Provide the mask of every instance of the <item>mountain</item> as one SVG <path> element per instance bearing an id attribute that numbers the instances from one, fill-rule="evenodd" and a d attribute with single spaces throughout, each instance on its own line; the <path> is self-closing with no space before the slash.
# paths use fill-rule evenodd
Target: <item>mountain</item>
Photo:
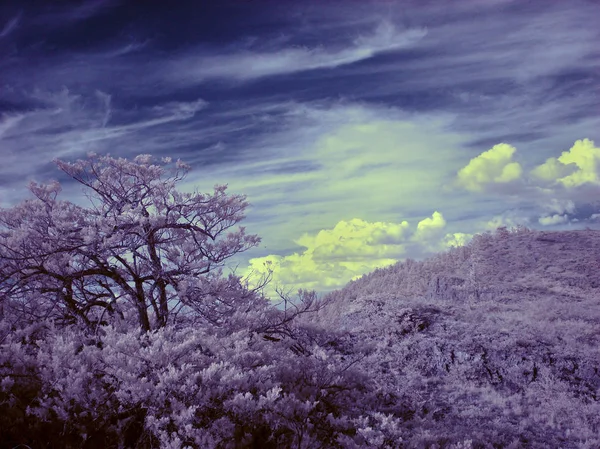
<path id="1" fill-rule="evenodd" d="M 325 297 L 326 306 L 320 313 L 318 321 L 341 331 L 346 339 L 371 346 L 370 355 L 359 362 L 387 398 L 390 413 L 402 416 L 407 436 L 398 447 L 463 448 L 600 448 L 600 231 L 586 230 L 553 232 L 499 228 L 496 232 L 477 235 L 468 245 L 452 249 L 421 262 L 410 260 L 370 273 Z"/>

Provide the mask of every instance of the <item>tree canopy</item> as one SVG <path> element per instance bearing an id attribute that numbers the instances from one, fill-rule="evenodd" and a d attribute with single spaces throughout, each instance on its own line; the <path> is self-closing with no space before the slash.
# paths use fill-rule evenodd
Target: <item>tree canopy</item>
<path id="1" fill-rule="evenodd" d="M 186 177 L 190 167 L 180 161 L 173 163 L 169 157 L 157 162 L 149 155 L 140 155 L 131 160 L 90 154 L 88 159 L 71 162 L 54 160 L 59 169 L 82 185 L 90 204 L 86 208 L 58 198 L 61 187 L 57 181 L 43 186 L 32 182 L 29 187 L 35 198 L 0 212 L 0 296 L 10 299 L 11 304 L 38 318 L 51 316 L 67 322 L 78 320 L 90 324 L 114 315 L 125 316 L 132 307 L 142 330 L 164 327 L 172 315 L 186 307 L 193 308 L 207 319 L 215 321 L 232 307 L 231 283 L 224 283 L 219 269 L 227 259 L 258 244 L 261 239 L 255 235 L 247 235 L 243 227 L 232 230 L 244 216 L 247 204 L 245 196 L 227 194 L 227 185 L 216 185 L 212 194 L 180 192 L 175 186 Z"/>

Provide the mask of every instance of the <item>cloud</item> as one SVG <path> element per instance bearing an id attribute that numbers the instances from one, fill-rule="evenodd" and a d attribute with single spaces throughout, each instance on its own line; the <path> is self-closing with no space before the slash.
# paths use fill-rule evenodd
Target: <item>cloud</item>
<path id="1" fill-rule="evenodd" d="M 105 112 L 101 125 L 102 128 L 106 128 L 107 125 L 110 119 L 112 114 L 111 107 L 111 101 L 112 97 L 105 93 L 100 91 L 96 91 L 96 96 L 103 105 L 104 106 Z"/>
<path id="2" fill-rule="evenodd" d="M 474 234 L 456 232 L 458 233 L 450 233 L 446 234 L 443 240 L 443 245 L 447 247 L 454 247 L 463 246 L 467 244 L 472 238 Z"/>
<path id="3" fill-rule="evenodd" d="M 564 152 L 557 158 L 548 158 L 545 163 L 534 168 L 531 172 L 532 177 L 544 181 L 555 184 L 561 184 L 567 188 L 572 188 L 580 186 L 587 183 L 594 184 L 600 184 L 600 178 L 599 174 L 600 166 L 600 148 L 596 147 L 593 141 L 588 139 L 577 140 L 569 150 Z"/>
<path id="4" fill-rule="evenodd" d="M 565 215 L 553 214 L 555 215 L 540 217 L 537 221 L 543 226 L 548 226 L 565 223 L 569 221 L 568 217 L 565 213 Z"/>
<path id="5" fill-rule="evenodd" d="M 555 158 L 548 158 L 545 163 L 538 166 L 530 171 L 531 176 L 540 180 L 547 181 L 551 183 L 556 182 L 557 180 L 567 176 L 572 173 L 577 168 L 573 166 L 567 166 L 561 163 Z"/>
<path id="6" fill-rule="evenodd" d="M 250 259 L 245 274 L 255 281 L 272 269 L 273 280 L 266 293 L 271 297 L 275 297 L 274 287 L 278 286 L 292 290 L 300 288 L 326 291 L 341 287 L 347 283 L 377 268 L 391 265 L 407 255 L 408 251 L 416 245 L 429 252 L 443 250 L 450 246 L 462 245 L 472 236 L 462 233 L 442 234 L 446 223 L 442 215 L 436 211 L 429 217 L 418 222 L 416 230 L 411 233 L 409 224 L 406 220 L 397 223 L 389 222 L 370 222 L 357 218 L 339 221 L 333 228 L 321 230 L 313 234 L 305 233 L 294 242 L 305 249 L 288 255 L 269 255 Z"/>
<path id="7" fill-rule="evenodd" d="M 446 226 L 446 222 L 442 214 L 436 211 L 435 211 L 430 218 L 426 218 L 420 221 L 417 226 L 417 230 L 413 236 L 413 240 L 418 241 L 427 240 L 431 240 L 433 236 L 438 236 L 444 228 Z"/>
<path id="8" fill-rule="evenodd" d="M 405 250 L 404 243 L 409 225 L 407 220 L 399 223 L 379 222 L 368 222 L 358 218 L 340 221 L 331 229 L 324 229 L 312 235 L 306 233 L 294 242 L 304 248 L 303 252 L 297 252 L 287 256 L 273 255 L 250 259 L 247 274 L 253 271 L 257 274 L 264 273 L 270 268 L 274 277 L 271 291 L 277 285 L 281 285 L 285 288 L 303 288 L 323 290 L 329 290 L 340 287 L 351 280 L 375 269 L 395 263 Z"/>
<path id="9" fill-rule="evenodd" d="M 493 2 L 456 2 L 451 8 L 422 1 L 407 13 L 401 2 L 363 2 L 346 9 L 340 2 L 311 3 L 266 11 L 249 9 L 239 27 L 233 25 L 213 40 L 186 18 L 153 23 L 153 9 L 145 10 L 143 18 L 106 41 L 62 39 L 81 30 L 74 23 L 97 15 L 98 24 L 115 19 L 105 7 L 118 2 L 80 1 L 75 9 L 55 6 L 25 12 L 17 24 L 0 27 L 36 45 L 17 47 L 23 58 L 0 58 L 2 103 L 13 109 L 0 117 L 0 178 L 2 201 L 14 201 L 30 176 L 43 181 L 58 174 L 48 162 L 55 157 L 78 158 L 91 151 L 129 157 L 141 152 L 183 159 L 194 167 L 181 189 L 209 191 L 215 182 L 229 182 L 231 192 L 249 194 L 248 231 L 263 236 L 263 246 L 242 255 L 251 259 L 267 255 L 301 280 L 315 276 L 314 285 L 338 282 L 320 279 L 316 271 L 323 269 L 335 279 L 350 278 L 358 271 L 338 263 L 358 251 L 375 251 L 369 258 L 384 262 L 397 256 L 379 253 L 383 241 L 373 245 L 357 244 L 372 234 L 334 245 L 315 241 L 329 237 L 338 224 L 360 217 L 367 223 L 412 223 L 400 244 L 387 234 L 388 243 L 405 249 L 398 257 L 418 257 L 433 249 L 457 245 L 483 229 L 528 220 L 534 225 L 556 216 L 586 220 L 598 208 L 581 209 L 582 198 L 598 198 L 598 185 L 589 181 L 574 186 L 591 173 L 591 163 L 573 152 L 580 165 L 557 158 L 540 171 L 548 178 L 522 179 L 520 167 L 534 167 L 583 136 L 598 139 L 598 97 L 590 94 L 596 86 L 598 28 L 579 26 L 599 11 L 591 2 L 579 2 L 576 9 L 558 1 L 541 7 L 511 2 L 510 9 Z M 470 195 L 468 190 L 502 195 Z M 211 96 L 208 107 L 197 95 Z M 467 190 L 443 190 L 447 184 Z M 432 210 L 445 213 L 425 218 Z M 488 159 L 479 152 L 491 148 Z M 505 142 L 504 153 L 494 144 Z M 569 200 L 578 212 L 569 212 Z M 568 177 L 581 170 L 580 178 Z"/>
<path id="10" fill-rule="evenodd" d="M 416 231 L 412 235 L 410 240 L 418 245 L 415 249 L 414 245 L 411 249 L 411 257 L 417 254 L 424 255 L 433 253 L 446 251 L 450 247 L 463 246 L 469 242 L 474 235 L 470 233 L 458 232 L 454 232 L 446 233 L 447 222 L 440 212 L 435 211 L 432 215 L 418 222 Z"/>
<path id="11" fill-rule="evenodd" d="M 0 31 L 0 39 L 6 37 L 11 34 L 14 30 L 16 30 L 19 24 L 21 17 L 21 15 L 19 14 L 8 21 Z"/>
<path id="12" fill-rule="evenodd" d="M 148 47 L 150 40 L 145 40 L 143 41 L 135 41 L 128 44 L 122 45 L 116 48 L 113 48 L 102 53 L 99 55 L 108 58 L 113 58 L 122 56 L 137 52 L 143 49 Z"/>
<path id="13" fill-rule="evenodd" d="M 440 201 L 440 183 L 451 176 L 447 171 L 447 166 L 458 166 L 459 158 L 455 152 L 444 150 L 460 148 L 461 137 L 443 129 L 447 122 L 440 117 L 431 116 L 415 118 L 393 108 L 383 108 L 352 103 L 331 101 L 310 105 L 288 104 L 286 110 L 277 112 L 280 118 L 277 126 L 268 120 L 271 133 L 243 141 L 244 151 L 234 163 L 213 167 L 211 180 L 190 174 L 189 185 L 200 182 L 203 188 L 211 188 L 214 179 L 227 180 L 232 191 L 245 193 L 258 213 L 249 212 L 248 221 L 260 221 L 261 225 L 257 232 L 269 234 L 268 244 L 285 245 L 303 233 L 316 233 L 320 229 L 332 227 L 341 220 L 349 220 L 357 216 L 389 222 L 397 222 L 398 216 L 415 217 L 423 204 L 452 204 L 452 199 Z M 260 114 L 242 110 L 244 116 Z M 284 224 L 294 222 L 293 228 Z M 290 249 L 284 245 L 278 249 Z"/>
<path id="14" fill-rule="evenodd" d="M 542 206 L 549 212 L 554 212 L 559 214 L 568 213 L 574 213 L 575 209 L 575 204 L 573 200 L 569 199 L 564 199 L 552 198 Z"/>
<path id="15" fill-rule="evenodd" d="M 35 90 L 26 94 L 26 100 L 34 106 L 22 112 L 0 114 L 0 145 L 3 157 L 3 164 L 0 168 L 1 188 L 10 188 L 18 185 L 23 190 L 27 180 L 52 169 L 50 162 L 53 158 L 69 158 L 84 157 L 87 152 L 109 153 L 129 157 L 143 151 L 152 152 L 158 145 L 164 150 L 167 140 L 174 142 L 182 138 L 178 133 L 185 134 L 180 128 L 208 103 L 200 99 L 188 102 L 170 102 L 160 103 L 133 111 L 115 107 L 111 96 L 100 90 L 89 96 L 73 94 L 68 88 L 57 91 Z M 53 170 L 51 177 L 58 176 Z M 167 124 L 169 129 L 164 129 Z"/>
<path id="16" fill-rule="evenodd" d="M 74 22 L 82 21 L 101 14 L 115 6 L 115 1 L 111 0 L 85 0 L 76 6 L 70 5 L 63 8 L 55 6 L 44 13 L 35 18 L 35 22 L 59 27 Z"/>
<path id="17" fill-rule="evenodd" d="M 25 114 L 11 114 L 3 113 L 0 119 L 0 140 L 4 135 L 8 136 L 11 130 L 17 127 L 19 123 L 25 116 Z"/>
<path id="18" fill-rule="evenodd" d="M 196 84 L 207 79 L 222 78 L 243 81 L 274 75 L 287 74 L 308 70 L 333 68 L 368 59 L 382 52 L 392 51 L 412 46 L 426 35 L 426 29 L 411 29 L 400 31 L 390 22 L 381 22 L 370 35 L 361 36 L 338 48 L 328 48 L 321 45 L 313 47 L 299 46 L 266 51 L 256 50 L 246 50 L 223 55 L 186 53 L 167 66 L 163 74 L 170 79 L 187 84 Z"/>
<path id="19" fill-rule="evenodd" d="M 345 259 L 349 257 L 358 258 L 383 258 L 398 253 L 398 247 L 404 239 L 409 222 L 393 223 L 376 222 L 371 223 L 356 218 L 351 220 L 338 222 L 332 230 L 321 230 L 314 236 L 305 234 L 294 242 L 310 250 L 314 259 Z"/>
<path id="20" fill-rule="evenodd" d="M 575 213 L 576 207 L 575 202 L 570 199 L 551 198 L 551 199 L 543 203 L 542 208 L 547 212 L 537 220 L 543 226 L 548 226 L 566 223 L 570 221 L 570 216 Z"/>
<path id="21" fill-rule="evenodd" d="M 458 171 L 457 179 L 457 183 L 467 190 L 475 192 L 483 191 L 488 184 L 505 184 L 520 179 L 522 172 L 521 164 L 512 161 L 512 157 L 516 149 L 508 144 L 500 143 L 471 160 L 468 165 Z"/>
<path id="22" fill-rule="evenodd" d="M 539 224 L 538 219 L 541 215 L 563 214 L 576 199 L 561 196 L 551 189 L 542 189 L 524 182 L 515 184 L 516 195 L 506 195 L 501 199 L 480 195 L 476 198 L 442 190 L 445 180 L 450 181 L 464 164 L 460 149 L 461 137 L 447 132 L 443 121 L 430 116 L 428 122 L 392 108 L 382 109 L 349 103 L 331 103 L 326 106 L 291 105 L 281 114 L 290 121 L 266 138 L 248 142 L 247 149 L 250 155 L 260 151 L 263 158 L 242 159 L 237 165 L 219 167 L 214 173 L 223 179 L 230 180 L 230 187 L 236 191 L 246 193 L 256 209 L 249 212 L 248 219 L 256 232 L 264 236 L 264 244 L 271 250 L 257 249 L 250 257 L 258 253 L 278 254 L 277 261 L 311 268 L 306 271 L 312 273 L 314 260 L 290 245 L 300 233 L 316 236 L 321 229 L 333 229 L 340 220 L 350 222 L 353 213 L 369 221 L 374 217 L 385 222 L 397 222 L 398 214 L 414 224 L 414 231 L 404 243 L 408 257 L 416 258 L 465 243 L 474 233 L 503 226 Z M 501 163 L 496 175 L 502 180 L 503 167 L 513 162 L 514 147 L 506 146 L 508 155 L 491 161 Z M 416 220 L 424 206 L 439 209 L 430 218 Z M 296 252 L 296 259 L 281 259 Z M 453 229 L 447 230 L 448 222 L 453 223 Z M 498 144 L 492 150 L 504 147 Z"/>
<path id="23" fill-rule="evenodd" d="M 578 2 L 576 8 L 565 2 L 526 4 L 512 1 L 507 9 L 494 2 L 462 2 L 453 2 L 451 10 L 435 2 L 423 3 L 409 13 L 414 23 L 427 23 L 428 34 L 411 53 L 411 57 L 387 58 L 381 65 L 357 64 L 344 69 L 344 74 L 359 81 L 353 94 L 360 98 L 366 95 L 378 101 L 386 99 L 416 110 L 443 110 L 457 113 L 453 129 L 473 133 L 473 148 L 490 148 L 493 144 L 504 141 L 518 147 L 522 165 L 556 145 L 570 144 L 576 136 L 597 137 L 600 121 L 596 111 L 600 110 L 599 96 L 590 94 L 596 87 L 600 56 L 594 43 L 600 40 L 600 29 L 581 25 L 600 12 L 598 2 Z M 474 20 L 473 17 L 486 17 L 486 20 Z"/>
<path id="24" fill-rule="evenodd" d="M 476 227 L 484 230 L 493 231 L 500 227 L 505 227 L 509 228 L 516 227 L 519 225 L 528 226 L 530 222 L 529 217 L 525 216 L 524 212 L 518 209 L 511 209 L 513 210 L 508 210 L 501 214 L 495 216 L 490 219 L 478 223 Z"/>
<path id="25" fill-rule="evenodd" d="M 90 0 L 82 2 L 82 4 L 74 8 L 70 8 L 64 12 L 65 16 L 73 20 L 83 20 L 96 15 L 100 13 L 113 6 L 112 4 L 113 2 L 109 0 Z"/>
<path id="26" fill-rule="evenodd" d="M 517 149 L 505 144 L 500 144 L 472 159 L 470 163 L 459 171 L 455 183 L 471 191 L 481 192 L 485 190 L 492 191 L 511 195 L 504 196 L 513 203 L 517 203 L 522 212 L 516 221 L 511 218 L 507 224 L 499 220 L 489 222 L 484 226 L 493 229 L 499 226 L 508 225 L 513 226 L 530 218 L 544 226 L 556 225 L 585 220 L 587 216 L 576 216 L 576 209 L 594 207 L 590 203 L 597 197 L 600 180 L 598 173 L 600 151 L 589 138 L 575 141 L 570 149 L 557 158 L 551 157 L 544 163 L 533 168 L 523 183 L 500 183 L 507 180 L 518 180 L 516 174 L 522 172 L 520 164 L 514 170 L 515 176 L 510 176 L 511 170 L 507 169 L 512 163 L 512 156 Z M 529 218 L 525 217 L 525 210 L 529 210 Z"/>

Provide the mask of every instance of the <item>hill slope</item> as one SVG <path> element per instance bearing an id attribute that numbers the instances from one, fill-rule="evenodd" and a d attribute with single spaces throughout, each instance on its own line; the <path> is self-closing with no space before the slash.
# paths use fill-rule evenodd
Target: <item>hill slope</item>
<path id="1" fill-rule="evenodd" d="M 479 235 L 466 247 L 456 248 L 422 262 L 409 260 L 374 272 L 327 296 L 330 305 L 321 312 L 320 321 L 346 332 L 346 338 L 372 344 L 372 354 L 361 362 L 389 398 L 390 413 L 402 414 L 408 437 L 399 447 L 485 447 L 600 448 L 600 275 L 600 232 L 591 230 L 551 232 L 521 230 L 513 232 L 500 229 L 494 234 Z"/>

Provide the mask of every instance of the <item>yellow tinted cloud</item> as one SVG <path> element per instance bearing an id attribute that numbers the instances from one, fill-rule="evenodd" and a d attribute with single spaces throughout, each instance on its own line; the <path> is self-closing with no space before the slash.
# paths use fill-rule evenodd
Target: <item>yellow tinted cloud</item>
<path id="1" fill-rule="evenodd" d="M 548 226 L 565 223 L 568 221 L 568 217 L 569 216 L 565 215 L 553 214 L 555 215 L 539 217 L 538 221 L 539 223 L 544 226 Z"/>
<path id="2" fill-rule="evenodd" d="M 321 230 L 315 234 L 304 234 L 294 242 L 305 248 L 302 252 L 289 255 L 272 255 L 250 259 L 246 275 L 250 277 L 250 282 L 257 281 L 260 276 L 272 271 L 273 280 L 264 293 L 273 298 L 277 298 L 274 289 L 278 285 L 286 289 L 314 289 L 318 291 L 330 290 L 344 286 L 346 283 L 378 268 L 394 264 L 407 252 L 406 243 L 414 247 L 415 243 L 427 250 L 434 251 L 443 250 L 449 246 L 457 246 L 468 240 L 472 236 L 460 233 L 443 235 L 446 222 L 442 214 L 436 211 L 431 216 L 418 222 L 415 232 L 410 233 L 407 220 L 399 223 L 383 222 L 369 222 L 356 218 L 347 221 L 341 220 L 333 228 Z"/>
<path id="3" fill-rule="evenodd" d="M 598 174 L 598 163 L 600 160 L 600 148 L 595 147 L 594 142 L 588 139 L 584 139 L 576 141 L 569 151 L 563 152 L 560 157 L 547 159 L 545 163 L 538 166 L 531 171 L 531 175 L 539 179 L 562 184 L 566 187 L 575 187 L 587 183 L 600 184 L 600 178 Z"/>
<path id="4" fill-rule="evenodd" d="M 403 112 L 387 108 L 366 107 L 344 103 L 316 108 L 295 104 L 286 115 L 289 121 L 284 130 L 250 142 L 248 152 L 255 151 L 264 156 L 218 168 L 213 177 L 228 180 L 231 192 L 246 194 L 259 213 L 248 212 L 248 221 L 254 220 L 262 224 L 256 230 L 263 238 L 264 243 L 279 250 L 304 233 L 334 225 L 350 211 L 357 217 L 376 217 L 381 220 L 393 222 L 397 220 L 392 211 L 407 209 L 418 210 L 429 203 L 439 201 L 440 185 L 453 173 L 448 173 L 448 166 L 455 167 L 458 156 L 455 151 L 464 141 L 464 136 L 447 132 L 449 116 L 409 117 Z M 210 189 L 208 182 L 195 178 L 188 188 Z M 255 115 L 261 116 L 262 108 Z"/>
<path id="5" fill-rule="evenodd" d="M 431 239 L 439 236 L 446 224 L 446 222 L 442 214 L 436 211 L 435 211 L 430 218 L 426 218 L 420 221 L 417 226 L 417 230 L 414 234 L 412 238 L 414 241 L 431 240 Z"/>
<path id="6" fill-rule="evenodd" d="M 449 233 L 445 235 L 443 243 L 445 247 L 454 247 L 463 246 L 467 244 L 472 238 L 474 234 L 462 233 Z"/>
<path id="7" fill-rule="evenodd" d="M 393 264 L 405 250 L 403 243 L 408 226 L 407 220 L 400 223 L 378 222 L 371 223 L 357 218 L 351 220 L 338 222 L 334 228 L 321 230 L 315 235 L 305 234 L 295 242 L 306 249 L 301 253 L 296 253 L 286 256 L 272 255 L 250 259 L 247 274 L 252 272 L 256 275 L 268 273 L 269 268 L 273 273 L 273 282 L 266 294 L 273 297 L 274 287 L 280 285 L 286 288 L 299 288 L 323 290 L 337 288 L 358 277 L 377 268 Z"/>
<path id="8" fill-rule="evenodd" d="M 397 246 L 401 244 L 408 225 L 407 220 L 397 224 L 380 222 L 370 223 L 357 218 L 347 221 L 339 221 L 333 229 L 319 231 L 316 236 L 304 235 L 294 242 L 307 248 L 315 258 L 331 259 L 336 258 L 361 257 L 383 257 L 391 251 L 397 251 Z"/>
<path id="9" fill-rule="evenodd" d="M 477 192 L 482 191 L 485 185 L 493 183 L 507 183 L 521 178 L 522 169 L 519 163 L 512 161 L 512 157 L 516 149 L 508 144 L 501 143 L 471 159 L 468 165 L 459 170 L 457 177 L 458 184 L 468 190 Z"/>

